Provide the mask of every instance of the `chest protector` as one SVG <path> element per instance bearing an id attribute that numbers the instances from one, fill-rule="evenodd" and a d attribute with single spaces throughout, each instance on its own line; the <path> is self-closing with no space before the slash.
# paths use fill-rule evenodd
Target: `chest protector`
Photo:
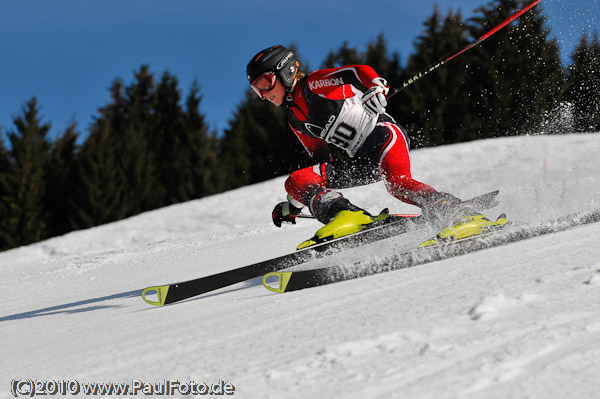
<path id="1" fill-rule="evenodd" d="M 377 119 L 369 116 L 364 110 L 361 99 L 363 93 L 352 85 L 331 85 L 329 90 L 322 90 L 317 94 L 311 90 L 306 77 L 298 81 L 292 103 L 288 105 L 289 109 L 288 120 L 291 126 L 302 133 L 317 138 L 322 139 L 331 144 L 344 149 L 352 158 L 376 125 Z"/>

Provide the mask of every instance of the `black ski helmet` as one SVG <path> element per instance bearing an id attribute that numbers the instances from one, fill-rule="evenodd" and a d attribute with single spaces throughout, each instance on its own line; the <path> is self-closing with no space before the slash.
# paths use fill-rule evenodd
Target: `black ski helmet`
<path id="1" fill-rule="evenodd" d="M 300 64 L 294 52 L 280 45 L 267 48 L 255 55 L 247 65 L 247 77 L 250 84 L 260 75 L 266 72 L 273 72 L 279 78 L 283 85 L 287 90 L 291 89 L 299 68 Z"/>

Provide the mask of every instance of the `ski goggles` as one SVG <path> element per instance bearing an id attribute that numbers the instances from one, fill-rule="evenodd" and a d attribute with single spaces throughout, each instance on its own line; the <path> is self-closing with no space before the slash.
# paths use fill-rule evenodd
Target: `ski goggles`
<path id="1" fill-rule="evenodd" d="M 260 98 L 264 100 L 264 95 L 268 92 L 273 89 L 276 84 L 276 75 L 272 72 L 267 72 L 260 75 L 251 83 L 251 87 Z"/>

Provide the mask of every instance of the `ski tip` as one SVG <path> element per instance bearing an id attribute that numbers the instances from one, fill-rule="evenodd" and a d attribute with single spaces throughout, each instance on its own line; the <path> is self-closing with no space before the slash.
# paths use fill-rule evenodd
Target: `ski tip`
<path id="1" fill-rule="evenodd" d="M 316 235 L 309 239 L 303 242 L 297 246 L 296 250 L 300 250 L 313 246 L 322 242 L 320 238 Z"/>
<path id="2" fill-rule="evenodd" d="M 165 285 L 163 286 L 159 286 L 149 287 L 143 290 L 141 294 L 143 300 L 151 305 L 158 306 L 163 306 L 165 303 L 167 295 L 169 289 L 169 285 Z"/>
<path id="3" fill-rule="evenodd" d="M 291 277 L 292 272 L 271 272 L 273 273 L 268 273 L 263 276 L 262 281 L 264 287 L 273 292 L 281 293 L 285 291 Z"/>
<path id="4" fill-rule="evenodd" d="M 509 221 L 506 214 L 504 213 L 503 213 L 499 215 L 495 223 L 495 224 L 500 226 L 509 223 Z"/>

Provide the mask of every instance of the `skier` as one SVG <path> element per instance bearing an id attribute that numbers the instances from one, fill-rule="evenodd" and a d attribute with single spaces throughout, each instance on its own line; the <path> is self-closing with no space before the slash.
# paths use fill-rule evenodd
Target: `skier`
<path id="1" fill-rule="evenodd" d="M 369 65 L 355 65 L 317 70 L 307 75 L 299 72 L 300 63 L 295 53 L 280 45 L 267 48 L 254 56 L 247 66 L 247 78 L 252 88 L 261 99 L 288 108 L 288 124 L 317 164 L 291 173 L 285 184 L 288 201 L 277 204 L 272 213 L 273 222 L 279 228 L 284 221 L 292 224 L 306 205 L 313 216 L 325 225 L 310 239 L 298 248 L 314 244 L 321 239 L 341 237 L 361 230 L 367 225 L 387 216 L 383 214 L 374 216 L 352 203 L 336 190 L 375 182 L 383 179 L 389 194 L 402 201 L 420 207 L 425 215 L 434 217 L 455 208 L 462 201 L 451 194 L 439 192 L 430 186 L 411 178 L 408 136 L 405 129 L 386 113 L 388 85 Z M 328 144 L 343 148 L 351 158 L 343 160 L 333 160 Z"/>

